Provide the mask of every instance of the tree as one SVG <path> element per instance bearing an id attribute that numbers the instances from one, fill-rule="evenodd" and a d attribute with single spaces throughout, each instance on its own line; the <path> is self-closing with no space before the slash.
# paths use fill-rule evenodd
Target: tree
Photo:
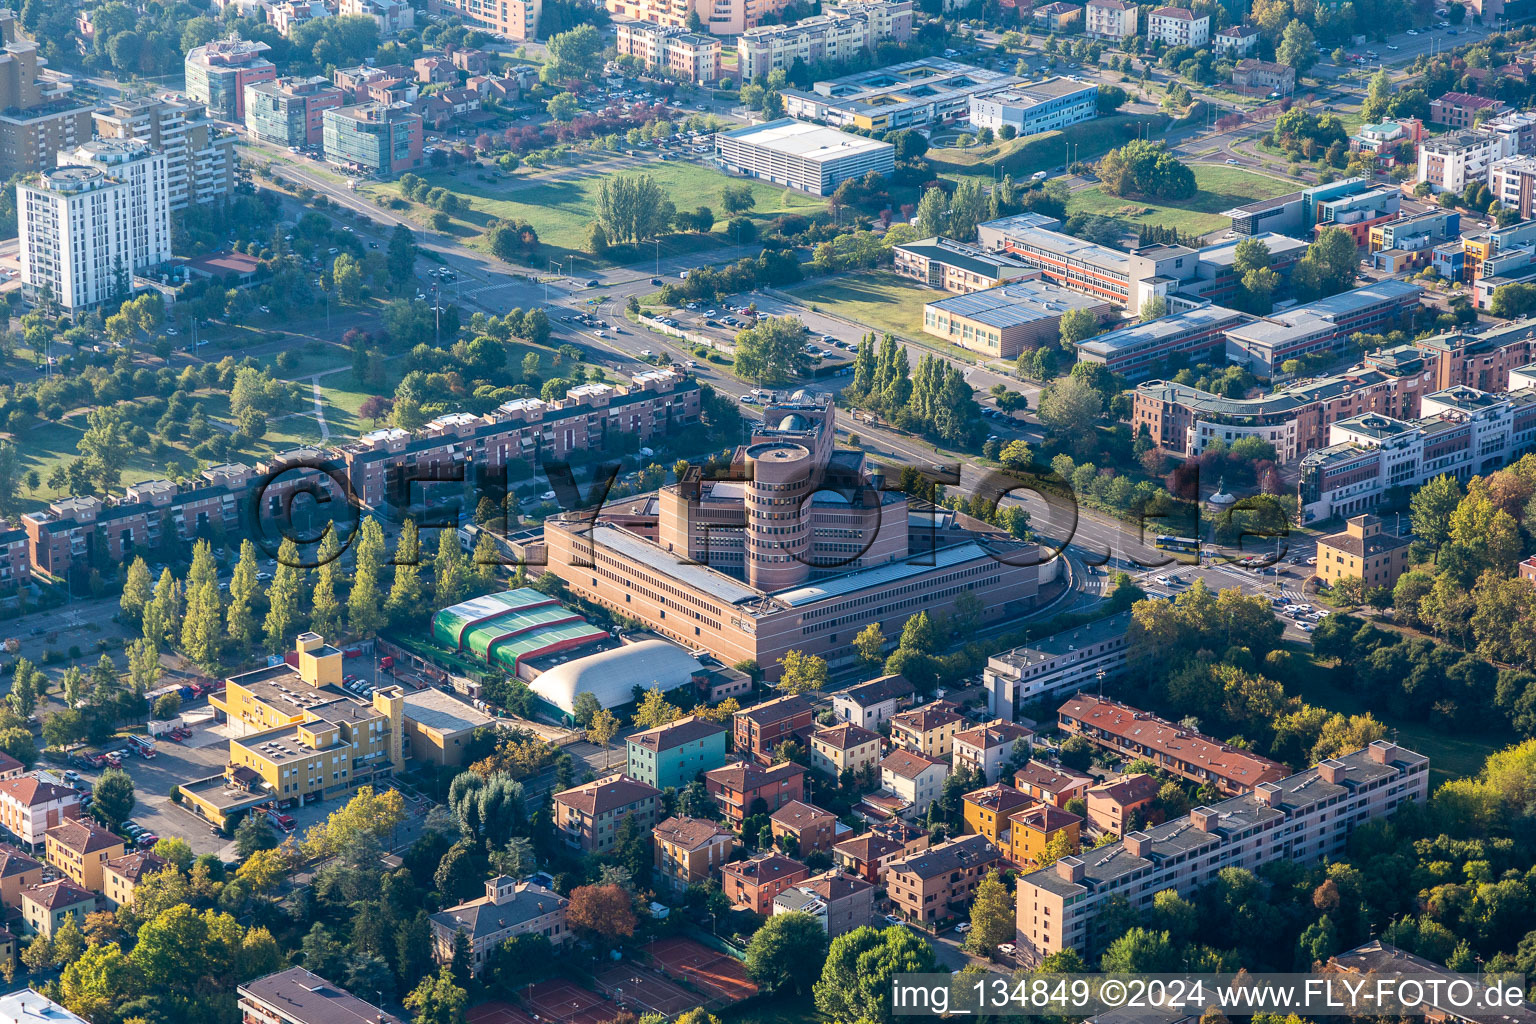
<path id="1" fill-rule="evenodd" d="M 905 973 L 928 973 L 934 971 L 934 952 L 928 943 L 906 928 L 895 926 L 880 930 L 865 925 L 832 939 L 820 977 L 812 990 L 817 1011 L 833 1020 L 849 1022 L 858 1021 L 887 1022 L 891 1020 L 891 998 L 894 976 Z"/>
<path id="2" fill-rule="evenodd" d="M 1460 485 L 1454 477 L 1443 475 L 1429 481 L 1414 491 L 1410 499 L 1411 519 L 1414 536 L 1438 549 L 1450 538 L 1452 517 L 1461 501 L 1462 495 Z"/>
<path id="3" fill-rule="evenodd" d="M 123 612 L 136 624 L 141 620 L 144 610 L 153 596 L 153 585 L 145 560 L 136 557 L 130 565 L 125 575 L 120 605 Z"/>
<path id="4" fill-rule="evenodd" d="M 588 691 L 581 691 L 574 697 L 572 714 L 577 726 L 584 729 L 588 726 L 593 716 L 603 708 L 595 695 Z"/>
<path id="5" fill-rule="evenodd" d="M 1079 378 L 1070 377 L 1051 383 L 1041 396 L 1038 414 L 1041 421 L 1053 435 L 1076 450 L 1084 452 L 1092 450 L 1096 442 L 1094 426 L 1102 411 L 1102 400 L 1097 390 Z"/>
<path id="6" fill-rule="evenodd" d="M 236 878 L 247 886 L 257 897 L 266 898 L 273 891 L 286 875 L 288 870 L 288 858 L 279 847 L 254 851 L 236 870 Z"/>
<path id="7" fill-rule="evenodd" d="M 982 881 L 978 887 L 971 911 L 971 931 L 965 942 L 966 948 L 980 956 L 990 956 L 1000 944 L 1011 941 L 1015 927 L 1015 902 L 998 872 L 993 869 Z"/>
<path id="8" fill-rule="evenodd" d="M 1143 301 L 1139 310 L 1139 319 L 1143 322 L 1159 319 L 1167 314 L 1167 301 L 1161 297 L 1153 295 L 1148 297 Z"/>
<path id="9" fill-rule="evenodd" d="M 393 286 L 398 289 L 406 284 L 413 277 L 416 255 L 413 232 L 403 224 L 399 224 L 392 232 L 386 255 L 386 264 L 389 278 Z"/>
<path id="10" fill-rule="evenodd" d="M 1309 301 L 1339 293 L 1348 288 L 1354 281 L 1358 268 L 1358 251 L 1353 238 L 1348 232 L 1338 227 L 1327 227 L 1322 230 L 1308 247 L 1307 253 L 1292 271 L 1293 288 L 1298 298 Z"/>
<path id="11" fill-rule="evenodd" d="M 93 808 L 106 822 L 110 828 L 115 829 L 131 816 L 136 802 L 133 779 L 124 771 L 116 768 L 108 768 L 100 775 L 94 790 Z"/>
<path id="12" fill-rule="evenodd" d="M 589 80 L 602 70 L 603 42 L 597 29 L 589 23 L 552 36 L 546 45 L 546 59 L 539 76 L 543 82 L 552 83 L 573 79 Z"/>
<path id="13" fill-rule="evenodd" d="M 1141 927 L 1133 927 L 1110 943 L 1101 957 L 1101 970 L 1106 973 L 1158 973 L 1176 971 L 1179 966 L 1178 955 L 1167 932 L 1153 932 Z"/>
<path id="14" fill-rule="evenodd" d="M 771 994 L 792 983 L 796 995 L 801 994 L 808 979 L 812 978 L 825 960 L 829 942 L 824 930 L 812 915 L 799 912 L 772 915 L 754 934 L 747 947 L 744 965 L 747 975 L 763 992 Z"/>
<path id="15" fill-rule="evenodd" d="M 393 562 L 394 568 L 391 590 L 386 602 L 386 610 L 392 621 L 402 621 L 419 614 L 422 606 L 422 593 L 419 573 L 420 545 L 418 532 L 413 519 L 407 517 L 403 523 Z"/>
<path id="16" fill-rule="evenodd" d="M 793 649 L 786 651 L 781 661 L 782 670 L 778 687 L 783 692 L 793 694 L 821 691 L 825 687 L 828 677 L 828 670 L 826 661 L 818 656 L 805 654 L 798 650 Z"/>
<path id="17" fill-rule="evenodd" d="M 340 562 L 341 549 L 337 530 L 333 524 L 326 529 L 316 554 L 318 564 L 315 583 L 311 590 L 310 630 L 324 636 L 334 637 L 341 629 L 341 606 L 337 598 L 336 583 Z"/>
<path id="18" fill-rule="evenodd" d="M 1093 336 L 1098 331 L 1100 324 L 1097 314 L 1090 310 L 1074 310 L 1063 312 L 1059 322 L 1059 333 L 1060 343 L 1063 348 L 1070 347 Z"/>
<path id="19" fill-rule="evenodd" d="M 605 754 L 605 769 L 607 760 L 606 755 L 608 744 L 619 729 L 619 720 L 609 709 L 600 709 L 593 713 L 586 728 L 586 736 L 589 742 L 595 743 L 602 748 Z"/>
<path id="20" fill-rule="evenodd" d="M 1197 187 L 1192 171 L 1173 156 L 1163 144 L 1138 139 L 1127 143 L 1118 149 L 1112 149 L 1101 159 L 1098 170 L 1105 191 L 1113 195 L 1174 200 L 1188 199 L 1194 195 Z"/>
<path id="21" fill-rule="evenodd" d="M 443 965 L 436 974 L 425 977 L 403 1000 L 403 1005 L 413 1013 L 416 1024 L 466 1024 L 467 991 L 456 982 L 450 965 Z"/>
<path id="22" fill-rule="evenodd" d="M 231 577 L 229 590 L 230 598 L 226 613 L 226 634 L 236 652 L 244 653 L 255 639 L 256 627 L 252 607 L 252 603 L 259 590 L 256 547 L 248 538 L 241 542 L 240 555 Z"/>
<path id="23" fill-rule="evenodd" d="M 641 729 L 649 729 L 672 723 L 682 716 L 681 709 L 667 702 L 659 685 L 653 684 L 638 704 L 633 720 L 634 725 Z"/>
<path id="24" fill-rule="evenodd" d="M 1490 305 L 1492 316 L 1512 319 L 1527 315 L 1536 310 L 1536 286 L 1515 282 L 1498 286 L 1494 289 Z"/>
<path id="25" fill-rule="evenodd" d="M 132 997 L 139 982 L 133 966 L 116 941 L 104 944 L 90 944 L 64 966 L 60 981 L 64 1004 L 70 1011 L 89 1020 L 108 1020 L 113 1018 L 116 1008 Z"/>
<path id="26" fill-rule="evenodd" d="M 217 668 L 223 636 L 223 612 L 215 565 L 210 544 L 205 540 L 199 540 L 195 546 L 192 566 L 188 581 L 188 602 L 181 635 L 181 649 L 190 658 L 209 672 Z"/>
<path id="27" fill-rule="evenodd" d="M 571 927 L 610 942 L 631 936 L 636 928 L 637 921 L 629 894 L 616 884 L 579 886 L 571 892 L 567 909 L 567 920 Z"/>
<path id="28" fill-rule="evenodd" d="M 1276 48 L 1276 58 L 1278 62 L 1291 66 L 1299 78 L 1314 66 L 1318 58 L 1315 36 L 1303 21 L 1297 19 L 1291 21 L 1285 28 L 1280 42 Z"/>
<path id="29" fill-rule="evenodd" d="M 579 105 L 576 99 L 571 93 L 561 92 L 550 98 L 546 104 L 546 110 L 552 120 L 559 122 L 568 122 L 574 119 L 579 109 Z"/>
<path id="30" fill-rule="evenodd" d="M 800 371 L 804 357 L 804 327 L 800 320 L 790 317 L 773 317 L 737 334 L 734 371 L 738 377 L 759 384 L 779 384 L 789 381 Z"/>
<path id="31" fill-rule="evenodd" d="M 311 827 L 306 833 L 302 848 L 307 857 L 331 857 L 351 848 L 363 836 L 381 844 L 404 820 L 404 803 L 399 791 L 392 788 L 376 794 L 372 786 L 361 786 L 349 802 L 335 811 L 325 820 Z"/>
<path id="32" fill-rule="evenodd" d="M 734 216 L 748 212 L 755 207 L 755 197 L 751 186 L 745 182 L 740 184 L 728 184 L 722 187 L 720 198 L 722 208 L 728 216 Z"/>
<path id="33" fill-rule="evenodd" d="M 451 528 L 441 528 L 439 532 L 439 545 L 433 564 L 435 604 L 439 607 L 446 607 L 460 601 L 464 595 L 468 575 L 466 561 L 458 540 L 457 531 Z"/>
<path id="34" fill-rule="evenodd" d="M 380 578 L 384 561 L 385 541 L 382 527 L 374 517 L 368 517 L 362 522 L 356 547 L 351 586 L 347 604 L 349 629 L 361 636 L 373 636 L 385 623 L 380 591 Z"/>
<path id="35" fill-rule="evenodd" d="M 283 652 L 289 631 L 297 625 L 301 579 L 300 557 L 297 546 L 291 538 L 285 538 L 279 548 L 276 567 L 267 592 L 269 606 L 264 625 L 266 647 L 269 653 L 276 654 Z"/>
<path id="36" fill-rule="evenodd" d="M 856 635 L 853 644 L 861 659 L 868 665 L 882 665 L 885 658 L 886 639 L 878 622 L 872 622 Z"/>
<path id="37" fill-rule="evenodd" d="M 610 243 L 633 243 L 651 240 L 668 229 L 675 215 L 675 207 L 659 183 L 649 174 L 608 176 L 600 180 L 594 211 L 595 221 L 602 226 Z"/>

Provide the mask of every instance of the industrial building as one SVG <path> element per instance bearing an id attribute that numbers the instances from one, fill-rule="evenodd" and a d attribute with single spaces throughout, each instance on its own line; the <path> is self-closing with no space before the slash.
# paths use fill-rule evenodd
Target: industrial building
<path id="1" fill-rule="evenodd" d="M 1017 280 L 993 288 L 957 295 L 927 303 L 924 308 L 924 331 L 969 350 L 995 358 L 1012 360 L 1025 351 L 1056 343 L 1060 336 L 1060 318 L 1069 311 L 1089 311 L 1102 322 L 1112 314 L 1114 307 L 1105 299 L 1072 291 L 1041 281 Z"/>
<path id="2" fill-rule="evenodd" d="M 830 196 L 843 181 L 865 177 L 871 171 L 888 176 L 894 172 L 894 147 L 887 143 L 790 118 L 784 118 L 715 134 L 716 156 L 726 170 L 821 196 Z"/>

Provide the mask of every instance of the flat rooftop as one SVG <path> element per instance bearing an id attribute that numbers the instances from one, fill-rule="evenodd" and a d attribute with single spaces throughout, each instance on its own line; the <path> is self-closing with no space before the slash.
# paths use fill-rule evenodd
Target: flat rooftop
<path id="1" fill-rule="evenodd" d="M 1105 305 L 1105 301 L 1040 281 L 1013 282 L 992 288 L 937 300 L 928 304 L 928 308 L 958 316 L 1001 329 L 1017 327 L 1049 319 L 1057 319 L 1067 312 L 1098 308 Z"/>
<path id="2" fill-rule="evenodd" d="M 890 144 L 841 131 L 837 129 L 789 118 L 775 120 L 722 133 L 717 138 L 731 139 L 784 155 L 815 162 L 872 154 L 893 149 Z"/>
<path id="3" fill-rule="evenodd" d="M 1120 353 L 1154 345 L 1165 340 L 1204 330 L 1238 325 L 1251 319 L 1247 313 L 1219 306 L 1206 306 L 1117 329 L 1079 343 L 1078 350 L 1108 358 Z"/>

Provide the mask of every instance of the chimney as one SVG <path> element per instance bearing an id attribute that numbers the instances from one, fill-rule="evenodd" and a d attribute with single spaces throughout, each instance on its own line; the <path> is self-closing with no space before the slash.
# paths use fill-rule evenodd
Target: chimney
<path id="1" fill-rule="evenodd" d="M 1275 807 L 1279 802 L 1281 790 L 1279 786 L 1272 782 L 1264 782 L 1255 787 L 1255 796 L 1260 804 L 1267 807 Z"/>
<path id="2" fill-rule="evenodd" d="M 1124 844 L 1126 851 L 1137 858 L 1146 858 L 1151 849 L 1152 838 L 1144 832 L 1136 831 L 1125 834 Z"/>
<path id="3" fill-rule="evenodd" d="M 1192 824 L 1201 831 L 1210 832 L 1215 828 L 1218 817 L 1217 812 L 1212 808 L 1204 806 L 1193 809 L 1190 813 L 1190 819 Z"/>
<path id="4" fill-rule="evenodd" d="M 1385 740 L 1376 740 L 1371 743 L 1367 749 L 1368 755 L 1373 762 L 1384 765 L 1389 764 L 1396 760 L 1398 756 L 1398 748 L 1395 743 Z"/>
<path id="5" fill-rule="evenodd" d="M 1070 882 L 1081 882 L 1084 876 L 1084 861 L 1078 856 L 1066 856 L 1057 860 L 1055 867 L 1059 877 Z"/>
<path id="6" fill-rule="evenodd" d="M 1342 782 L 1347 767 L 1339 760 L 1330 758 L 1321 762 L 1318 766 L 1319 776 L 1323 781 L 1332 784 L 1338 784 Z"/>

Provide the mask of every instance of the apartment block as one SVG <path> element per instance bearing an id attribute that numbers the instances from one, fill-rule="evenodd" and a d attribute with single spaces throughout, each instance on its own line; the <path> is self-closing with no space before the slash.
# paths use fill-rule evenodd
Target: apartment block
<path id="1" fill-rule="evenodd" d="M 22 923 L 28 933 L 52 938 L 67 918 L 73 917 L 77 926 L 83 926 L 85 918 L 96 909 L 97 901 L 95 894 L 65 877 L 23 889 L 20 895 L 20 909 Z"/>
<path id="2" fill-rule="evenodd" d="M 704 27 L 713 35 L 738 36 L 760 24 L 765 17 L 777 14 L 789 5 L 789 0 L 660 0 L 605 0 L 605 8 L 614 15 L 669 27 L 687 27 L 689 13 L 697 13 Z"/>
<path id="3" fill-rule="evenodd" d="M 113 259 L 121 258 L 122 264 L 116 271 L 107 268 L 114 276 L 124 271 L 133 274 L 143 274 L 157 270 L 171 258 L 169 173 L 166 154 L 154 150 L 145 142 L 121 139 L 101 139 L 86 142 L 72 149 L 60 151 L 56 158 L 60 167 L 83 167 L 95 169 L 112 180 L 126 185 L 125 206 L 127 221 L 119 235 L 124 244 L 121 252 L 111 252 Z"/>
<path id="4" fill-rule="evenodd" d="M 722 44 L 718 38 L 687 31 L 681 28 L 653 24 L 646 22 L 621 21 L 617 25 L 617 55 L 634 57 L 649 68 L 659 70 L 680 80 L 700 85 L 710 85 L 719 79 Z"/>
<path id="5" fill-rule="evenodd" d="M 17 185 L 22 293 L 33 302 L 46 298 L 71 311 L 91 309 L 115 297 L 126 298 L 131 292 L 133 237 L 129 229 L 133 199 L 130 185 L 92 167 L 67 166 L 44 172 L 36 184 Z"/>
<path id="6" fill-rule="evenodd" d="M 819 729 L 810 736 L 810 750 L 812 767 L 836 779 L 843 770 L 859 771 L 867 769 L 879 762 L 882 740 L 879 734 L 849 722 L 843 722 L 836 725 Z"/>
<path id="7" fill-rule="evenodd" d="M 104 874 L 107 863 L 125 854 L 125 841 L 115 833 L 84 820 L 65 820 L 49 829 L 46 835 L 45 844 L 47 861 L 79 886 L 98 893 L 104 890 Z"/>
<path id="8" fill-rule="evenodd" d="M 165 870 L 169 862 L 151 851 L 143 850 L 122 855 L 104 864 L 102 895 L 109 906 L 118 907 L 132 903 L 135 892 L 144 879 Z"/>
<path id="9" fill-rule="evenodd" d="M 874 919 L 874 886 L 866 880 L 833 869 L 809 878 L 774 897 L 771 909 L 772 914 L 795 912 L 810 914 L 832 939 L 851 930 L 871 924 Z"/>
<path id="10" fill-rule="evenodd" d="M 911 683 L 900 675 L 885 675 L 832 694 L 832 709 L 840 721 L 853 723 L 867 730 L 876 730 L 881 722 L 886 721 L 911 703 L 915 690 Z"/>
<path id="11" fill-rule="evenodd" d="M 808 698 L 800 694 L 790 694 L 736 712 L 733 718 L 734 746 L 738 755 L 752 756 L 764 764 L 771 763 L 775 749 L 782 742 L 793 739 L 803 745 L 814 729 L 814 706 Z"/>
<path id="12" fill-rule="evenodd" d="M 963 795 L 963 818 L 965 831 L 985 836 L 999 850 L 1009 849 L 1010 816 L 1015 812 L 1034 805 L 1033 799 L 1007 783 L 996 783 Z"/>
<path id="13" fill-rule="evenodd" d="M 672 816 L 658 823 L 652 830 L 653 867 L 659 884 L 668 888 L 674 895 L 682 895 L 691 885 L 707 882 L 724 866 L 737 842 L 736 835 L 716 822 L 684 816 Z"/>
<path id="14" fill-rule="evenodd" d="M 1255 870 L 1276 859 L 1308 864 L 1340 855 L 1352 830 L 1359 824 L 1386 817 L 1404 803 L 1428 797 L 1428 760 L 1422 756 L 1383 739 L 1364 749 L 1323 762 L 1307 771 L 1259 784 L 1253 791 L 1197 809 L 1186 815 L 1023 876 L 1018 883 L 1016 909 L 1016 943 L 1022 963 L 1033 966 L 1052 953 L 1071 947 L 1086 955 L 1103 946 L 1107 937 L 1095 934 L 1094 920 L 1107 899 L 1120 896 L 1139 912 L 1151 906 L 1156 893 L 1171 888 L 1187 898 L 1227 867 Z"/>
<path id="15" fill-rule="evenodd" d="M 1295 91 L 1295 69 L 1287 65 L 1247 58 L 1238 61 L 1232 72 L 1232 81 L 1235 88 L 1255 93 L 1272 92 L 1288 95 Z"/>
<path id="16" fill-rule="evenodd" d="M 1260 32 L 1256 27 L 1248 25 L 1237 25 L 1223 29 L 1216 33 L 1215 49 L 1218 54 L 1233 59 L 1242 59 L 1250 56 L 1256 50 L 1260 37 Z"/>
<path id="17" fill-rule="evenodd" d="M 77 820 L 81 817 L 80 793 L 73 788 L 57 785 L 32 774 L 18 778 L 0 780 L 0 824 L 17 836 L 21 844 L 34 854 L 44 847 L 47 831 L 67 820 Z"/>
<path id="18" fill-rule="evenodd" d="M 1033 731 L 1021 725 L 1000 720 L 958 733 L 953 738 L 952 767 L 957 772 L 964 768 L 977 772 L 989 783 L 998 782 L 1006 763 L 1014 757 L 1020 743 L 1024 752 L 1028 750 Z"/>
<path id="19" fill-rule="evenodd" d="M 1432 261 L 1435 247 L 1460 238 L 1460 215 L 1457 211 L 1437 210 L 1417 216 L 1400 218 L 1371 228 L 1369 247 L 1374 267 L 1393 273 L 1415 266 L 1426 266 Z"/>
<path id="20" fill-rule="evenodd" d="M 260 140 L 287 147 L 319 147 L 324 141 L 324 111 L 344 106 L 344 93 L 321 75 L 308 78 L 285 78 L 247 86 L 245 103 L 245 124 L 251 135 Z"/>
<path id="21" fill-rule="evenodd" d="M 1071 853 L 1078 853 L 1083 818 L 1076 814 L 1049 804 L 1041 804 L 1014 811 L 1009 817 L 1007 857 L 1012 863 L 1026 868 L 1037 865 L 1053 842 L 1059 846 L 1064 842 Z"/>
<path id="22" fill-rule="evenodd" d="M 790 801 L 770 815 L 771 833 L 776 841 L 792 841 L 799 857 L 818 851 L 829 854 L 836 841 L 839 827 L 836 815 L 819 807 L 800 801 Z M 844 826 L 843 831 L 850 831 Z"/>
<path id="23" fill-rule="evenodd" d="M 700 773 L 720 767 L 726 763 L 725 741 L 727 729 L 722 725 L 691 715 L 675 722 L 631 735 L 626 741 L 628 775 L 658 789 L 672 788 L 681 790 L 693 781 Z"/>
<path id="24" fill-rule="evenodd" d="M 768 768 L 742 760 L 707 773 L 705 777 L 706 786 L 728 822 L 739 827 L 745 817 L 761 813 L 770 814 L 786 804 L 804 799 L 806 769 L 789 761 Z"/>
<path id="25" fill-rule="evenodd" d="M 904 748 L 897 748 L 880 761 L 882 792 L 894 798 L 895 802 L 890 809 L 907 818 L 916 818 L 926 813 L 929 805 L 941 795 L 944 781 L 949 775 L 948 765 L 944 760 L 932 759 Z"/>
<path id="26" fill-rule="evenodd" d="M 1479 113 L 1486 111 L 1491 115 L 1497 115 L 1505 110 L 1506 104 L 1502 101 L 1493 98 L 1458 92 L 1448 92 L 1430 102 L 1430 122 L 1454 129 L 1472 128 Z"/>
<path id="27" fill-rule="evenodd" d="M 1130 706 L 1104 698 L 1079 694 L 1065 702 L 1057 711 L 1057 725 L 1062 731 L 1081 736 L 1101 749 L 1132 759 L 1144 758 L 1173 775 L 1201 785 L 1209 784 L 1224 794 L 1235 795 L 1248 792 L 1261 783 L 1275 780 L 1287 774 L 1283 764 L 1229 745 Z"/>
<path id="28" fill-rule="evenodd" d="M 144 144 L 165 156 L 170 209 L 174 210 L 221 200 L 233 193 L 237 164 L 234 134 L 214 124 L 203 105 L 153 98 L 119 99 L 92 114 L 96 133 L 103 139 L 133 140 Z"/>
<path id="29" fill-rule="evenodd" d="M 797 60 L 808 66 L 843 62 L 864 54 L 872 54 L 881 41 L 904 43 L 911 37 L 914 15 L 913 0 L 868 0 L 827 8 L 823 14 L 801 19 L 789 25 L 760 26 L 746 30 L 738 40 L 738 67 L 743 83 L 764 79 L 774 69 L 789 70 Z"/>
<path id="30" fill-rule="evenodd" d="M 554 798 L 556 828 L 568 846 L 584 853 L 602 853 L 613 849 L 618 828 L 626 818 L 632 817 L 641 830 L 650 830 L 656 823 L 660 791 L 635 779 L 616 773 L 556 794 Z"/>
<path id="31" fill-rule="evenodd" d="M 1101 831 L 1119 836 L 1125 833 L 1132 814 L 1155 801 L 1161 785 L 1155 777 L 1144 773 L 1135 773 L 1089 788 L 1085 798 L 1088 821 Z"/>
<path id="32" fill-rule="evenodd" d="M 1086 4 L 1084 31 L 1089 37 L 1112 42 L 1120 42 L 1137 35 L 1138 6 L 1123 0 L 1091 0 Z"/>
<path id="33" fill-rule="evenodd" d="M 1175 7 L 1161 7 L 1152 11 L 1148 17 L 1147 33 L 1149 40 L 1159 40 L 1168 46 L 1188 46 L 1197 49 L 1204 47 L 1210 41 L 1210 15 L 1196 16 L 1191 10 Z"/>
<path id="34" fill-rule="evenodd" d="M 871 831 L 836 844 L 833 850 L 833 858 L 836 865 L 845 872 L 863 878 L 873 884 L 883 883 L 891 863 L 914 855 L 928 848 L 931 840 L 927 831 L 920 826 L 897 820 L 874 824 Z"/>
<path id="35" fill-rule="evenodd" d="M 22 34 L 21 23 L 13 10 L 0 10 L 0 178 L 39 171 L 52 166 L 57 152 L 91 140 L 91 104 L 75 96 L 72 76 L 49 69 L 35 42 Z"/>
<path id="36" fill-rule="evenodd" d="M 1129 644 L 1127 633 L 1132 616 L 1126 611 L 990 657 L 983 673 L 983 685 L 987 692 L 989 711 L 1001 721 L 1013 722 L 1024 706 L 1118 676 L 1126 669 Z"/>
<path id="37" fill-rule="evenodd" d="M 1490 188 L 1494 197 L 1504 208 L 1517 211 L 1522 220 L 1529 220 L 1536 211 L 1536 196 L 1533 192 L 1533 186 L 1536 182 L 1536 158 L 1529 155 L 1495 160 L 1489 168 Z"/>
<path id="38" fill-rule="evenodd" d="M 1468 184 L 1487 182 L 1493 165 L 1513 153 L 1510 141 L 1505 136 L 1472 132 L 1461 132 L 1422 141 L 1418 150 L 1418 182 L 1429 184 L 1435 193 L 1464 191 Z"/>
<path id="39" fill-rule="evenodd" d="M 810 870 L 798 860 L 771 851 L 725 865 L 721 871 L 722 890 L 734 907 L 748 909 L 756 913 L 766 915 L 771 913 L 776 898 L 810 876 Z"/>
<path id="40" fill-rule="evenodd" d="M 423 166 L 423 119 L 400 104 L 367 103 L 323 111 L 323 149 L 326 161 L 353 170 L 389 177 Z"/>
<path id="41" fill-rule="evenodd" d="M 1032 759 L 1022 768 L 1015 772 L 1013 782 L 1015 788 L 1033 801 L 1062 809 L 1073 799 L 1084 797 L 1094 780 L 1064 768 L 1050 765 Z"/>
<path id="42" fill-rule="evenodd" d="M 264 42 L 235 39 L 216 40 L 188 51 L 184 63 L 186 91 L 193 100 L 204 105 L 210 117 L 227 122 L 244 123 L 245 86 L 276 79 L 276 66 L 265 56 L 272 48 Z"/>
<path id="43" fill-rule="evenodd" d="M 414 10 L 407 0 L 339 0 L 338 13 L 343 16 L 362 16 L 371 18 L 378 26 L 380 39 L 391 39 L 403 31 L 414 27 Z"/>
<path id="44" fill-rule="evenodd" d="M 891 863 L 887 875 L 888 894 L 895 912 L 905 920 L 930 926 L 960 915 L 989 871 L 1000 866 L 1003 854 L 982 835 L 969 835 L 936 845 L 912 857 Z"/>
<path id="45" fill-rule="evenodd" d="M 457 16 L 466 23 L 512 42 L 524 42 L 536 38 L 542 11 L 542 0 L 428 0 L 427 9 L 428 14 Z"/>
<path id="46" fill-rule="evenodd" d="M 954 736 L 966 722 L 956 711 L 956 705 L 945 701 L 936 701 L 928 705 L 897 714 L 891 719 L 890 738 L 893 745 L 933 759 L 948 760 L 952 753 Z"/>

